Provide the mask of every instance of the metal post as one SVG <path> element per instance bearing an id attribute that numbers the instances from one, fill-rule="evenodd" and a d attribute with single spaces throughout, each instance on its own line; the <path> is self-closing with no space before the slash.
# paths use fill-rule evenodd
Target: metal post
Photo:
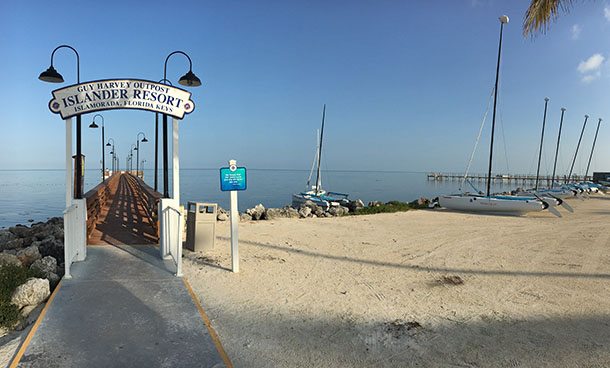
<path id="1" fill-rule="evenodd" d="M 66 171 L 65 175 L 66 195 L 66 208 L 71 207 L 74 190 L 73 192 L 73 184 L 72 175 L 73 171 L 72 154 L 72 118 L 65 119 L 65 143 L 66 165 L 65 169 Z"/>
<path id="2" fill-rule="evenodd" d="M 137 140 L 137 146 L 136 151 L 137 149 L 136 160 L 136 176 L 140 175 L 139 174 L 139 137 Z"/>
<path id="3" fill-rule="evenodd" d="M 561 133 L 562 129 L 562 125 L 564 116 L 564 114 L 566 110 L 565 108 L 561 108 L 561 116 L 559 130 L 556 148 L 556 150 L 554 162 L 553 172 L 551 180 L 551 188 L 555 187 L 554 186 L 554 182 L 556 171 L 556 167 L 560 142 Z"/>
<path id="4" fill-rule="evenodd" d="M 168 126 L 167 115 L 163 114 L 163 181 L 164 187 L 163 198 L 170 198 L 169 193 L 168 170 L 168 141 L 167 132 Z"/>
<path id="5" fill-rule="evenodd" d="M 239 220 L 238 213 L 238 198 L 237 191 L 230 191 L 230 216 L 231 238 L 231 247 L 232 267 L 232 271 L 236 273 L 239 272 L 239 262 L 238 239 L 238 224 Z"/>
<path id="6" fill-rule="evenodd" d="M 579 148 L 587 122 L 589 116 L 585 114 L 585 118 L 581 132 L 578 142 L 576 150 L 570 169 L 566 182 L 569 182 L 572 175 L 573 169 L 577 156 Z"/>
<path id="7" fill-rule="evenodd" d="M 102 121 L 102 183 L 105 179 L 105 137 L 104 128 L 104 124 Z"/>
<path id="8" fill-rule="evenodd" d="M 180 197 L 179 156 L 179 120 L 173 117 L 172 118 L 172 139 L 173 137 L 172 146 L 172 154 L 173 158 L 172 163 L 172 198 L 176 200 L 177 207 L 180 205 Z"/>
<path id="9" fill-rule="evenodd" d="M 154 191 L 158 191 L 158 117 L 159 113 L 155 113 L 155 144 L 154 153 L 155 157 L 154 162 Z"/>
<path id="10" fill-rule="evenodd" d="M 541 138 L 540 145 L 538 162 L 537 169 L 535 184 L 535 189 L 533 190 L 538 191 L 539 175 L 540 168 L 542 149 L 543 151 L 543 144 L 545 125 L 547 111 L 547 107 L 549 99 L 550 98 L 545 98 L 545 104 L 543 120 Z"/>
<path id="11" fill-rule="evenodd" d="M 82 199 L 82 160 L 81 137 L 81 115 L 77 115 L 76 124 L 76 163 L 75 168 L 76 174 L 76 178 L 75 199 Z"/>
<path id="12" fill-rule="evenodd" d="M 595 146 L 598 133 L 602 119 L 600 118 L 599 117 L 598 124 L 596 130 L 592 147 L 585 174 L 584 180 L 586 180 L 590 166 L 591 161 L 593 153 Z"/>

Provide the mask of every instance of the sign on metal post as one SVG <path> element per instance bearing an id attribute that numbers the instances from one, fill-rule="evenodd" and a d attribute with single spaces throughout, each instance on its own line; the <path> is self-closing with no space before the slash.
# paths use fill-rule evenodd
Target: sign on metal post
<path id="1" fill-rule="evenodd" d="M 221 191 L 230 191 L 230 216 L 231 238 L 232 271 L 236 273 L 239 272 L 238 232 L 238 224 L 239 220 L 237 191 L 247 190 L 246 167 L 237 167 L 236 160 L 229 160 L 229 167 L 220 168 L 220 181 Z"/>
<path id="2" fill-rule="evenodd" d="M 229 167 L 225 167 L 220 169 L 220 179 L 221 191 L 242 191 L 247 189 L 246 171 L 246 167 L 238 167 L 235 165 L 230 165 Z"/>

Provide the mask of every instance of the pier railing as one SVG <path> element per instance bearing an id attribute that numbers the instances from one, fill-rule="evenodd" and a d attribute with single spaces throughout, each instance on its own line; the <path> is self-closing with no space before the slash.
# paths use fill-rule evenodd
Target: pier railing
<path id="1" fill-rule="evenodd" d="M 92 189 L 87 192 L 84 196 L 86 200 L 87 210 L 87 236 L 88 238 L 94 229 L 102 210 L 106 205 L 108 199 L 112 197 L 117 190 L 120 174 L 114 174 Z"/>
<path id="2" fill-rule="evenodd" d="M 155 191 L 141 179 L 130 174 L 127 176 L 129 185 L 130 185 L 133 191 L 139 193 L 141 196 L 141 201 L 145 214 L 156 233 L 157 237 L 159 236 L 159 225 L 158 212 L 159 202 L 161 198 L 161 194 Z"/>
<path id="3" fill-rule="evenodd" d="M 495 182 L 499 181 L 500 182 L 522 183 L 523 184 L 532 182 L 536 180 L 536 175 L 530 174 L 494 174 L 491 179 Z M 433 172 L 427 174 L 428 180 L 441 181 L 458 181 L 464 179 L 464 173 L 449 173 Z M 473 181 L 487 181 L 487 174 L 467 174 L 466 179 Z M 552 178 L 550 175 L 543 175 L 538 177 L 539 183 L 546 183 L 550 185 Z M 569 181 L 576 182 L 586 180 L 591 178 L 588 176 L 586 177 L 578 175 L 572 175 Z M 567 182 L 567 175 L 562 176 L 555 176 L 555 183 L 563 183 Z"/>

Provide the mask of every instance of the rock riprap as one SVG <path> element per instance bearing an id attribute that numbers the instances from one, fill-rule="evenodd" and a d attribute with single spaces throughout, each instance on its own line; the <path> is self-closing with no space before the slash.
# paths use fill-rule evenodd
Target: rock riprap
<path id="1" fill-rule="evenodd" d="M 45 301 L 50 296 L 50 284 L 48 279 L 30 278 L 23 284 L 17 287 L 13 293 L 11 299 L 11 303 L 15 305 L 20 309 L 21 309 L 27 306 L 36 306 Z"/>

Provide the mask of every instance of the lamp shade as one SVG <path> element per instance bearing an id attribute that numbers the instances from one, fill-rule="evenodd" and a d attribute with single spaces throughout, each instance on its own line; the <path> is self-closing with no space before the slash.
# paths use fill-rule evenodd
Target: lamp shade
<path id="1" fill-rule="evenodd" d="M 147 137 L 145 137 L 140 141 L 145 143 L 149 141 L 145 138 Z"/>
<path id="2" fill-rule="evenodd" d="M 95 122 L 94 120 L 89 126 L 89 128 L 97 128 L 99 127 Z"/>
<path id="3" fill-rule="evenodd" d="M 112 145 L 109 143 L 109 142 L 105 145 L 109 147 Z"/>
<path id="4" fill-rule="evenodd" d="M 190 86 L 194 87 L 201 86 L 201 81 L 193 72 L 189 70 L 189 72 L 187 73 L 179 79 L 179 84 L 186 86 Z"/>
<path id="5" fill-rule="evenodd" d="M 47 70 L 43 72 L 39 75 L 39 79 L 46 82 L 55 83 L 60 83 L 64 82 L 64 80 L 61 74 L 59 74 L 53 66 L 50 66 Z"/>

